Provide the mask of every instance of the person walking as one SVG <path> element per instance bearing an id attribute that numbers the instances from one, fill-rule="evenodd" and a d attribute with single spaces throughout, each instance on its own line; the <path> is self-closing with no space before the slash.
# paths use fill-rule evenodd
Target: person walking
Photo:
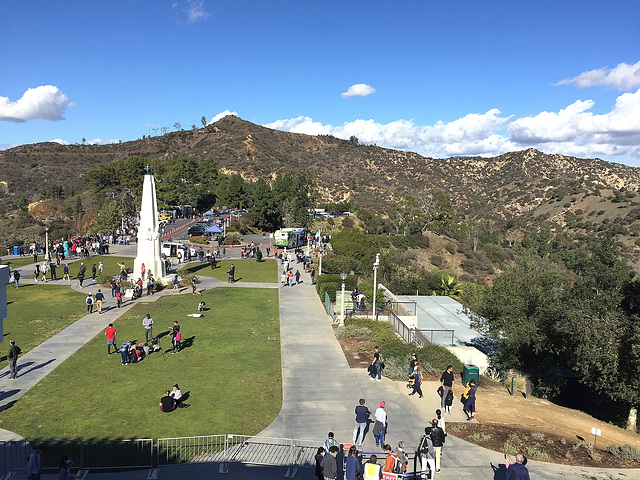
<path id="1" fill-rule="evenodd" d="M 440 409 L 438 409 L 434 412 L 436 413 L 437 425 L 440 429 L 441 428 L 444 434 L 445 439 L 445 441 L 447 436 L 446 429 L 446 423 L 444 418 Z"/>
<path id="2" fill-rule="evenodd" d="M 65 264 L 63 267 L 63 280 L 69 280 L 70 282 L 70 273 L 68 264 Z"/>
<path id="3" fill-rule="evenodd" d="M 377 380 L 381 382 L 381 368 L 380 351 L 379 346 L 375 346 L 373 357 L 373 360 L 371 364 L 372 367 L 371 380 L 375 380 L 377 374 Z"/>
<path id="4" fill-rule="evenodd" d="M 383 400 L 380 404 L 379 408 L 377 408 L 374 415 L 375 421 L 373 430 L 373 434 L 376 442 L 376 446 L 384 446 L 387 423 L 387 414 L 385 410 L 385 403 Z"/>
<path id="5" fill-rule="evenodd" d="M 87 298 L 86 296 L 85 302 L 87 306 L 87 314 L 91 314 L 93 311 L 93 309 L 94 301 L 92 296 L 91 293 L 88 293 Z"/>
<path id="6" fill-rule="evenodd" d="M 355 407 L 355 412 L 356 416 L 352 443 L 361 448 L 364 444 L 364 432 L 367 425 L 367 421 L 371 413 L 365 405 L 365 399 L 361 398 L 359 401 L 359 405 Z"/>
<path id="7" fill-rule="evenodd" d="M 463 410 L 467 417 L 468 422 L 473 419 L 475 414 L 475 406 L 477 385 L 475 379 L 471 379 L 468 384 L 465 392 L 465 396 L 467 397 Z"/>
<path id="8" fill-rule="evenodd" d="M 310 272 L 311 281 L 311 285 L 315 285 L 315 279 L 316 273 L 315 268 L 312 268 Z"/>
<path id="9" fill-rule="evenodd" d="M 116 335 L 117 333 L 115 328 L 114 328 L 112 323 L 110 323 L 105 331 L 105 334 L 107 338 L 107 343 L 108 355 L 112 355 L 110 350 L 112 345 L 113 345 L 114 349 L 113 353 L 117 353 L 118 349 L 116 342 Z"/>
<path id="10" fill-rule="evenodd" d="M 432 478 L 435 472 L 435 452 L 433 447 L 433 443 L 431 439 L 432 427 L 425 427 L 425 434 L 421 437 L 419 445 L 417 450 L 420 454 L 420 458 L 422 474 L 421 475 L 423 479 Z"/>
<path id="11" fill-rule="evenodd" d="M 116 293 L 116 297 L 117 307 L 120 308 L 121 306 L 122 294 L 119 288 Z"/>
<path id="12" fill-rule="evenodd" d="M 192 294 L 195 295 L 196 295 L 196 280 L 195 275 L 193 278 L 192 276 L 191 282 Z"/>
<path id="13" fill-rule="evenodd" d="M 148 342 L 153 338 L 152 331 L 152 327 L 154 323 L 153 318 L 149 315 L 151 314 L 145 314 L 147 315 L 143 318 L 142 325 L 144 326 L 145 336 L 145 341 Z"/>
<path id="14" fill-rule="evenodd" d="M 413 391 L 409 395 L 411 396 L 418 392 L 419 398 L 423 398 L 423 393 L 421 387 L 422 380 L 421 378 L 422 372 L 418 361 L 416 360 L 413 371 L 411 375 L 414 381 L 413 384 Z"/>
<path id="15" fill-rule="evenodd" d="M 178 275 L 175 275 L 173 281 L 173 286 L 172 291 L 179 293 L 179 282 Z"/>
<path id="16" fill-rule="evenodd" d="M 16 379 L 18 375 L 17 374 L 17 363 L 18 357 L 21 352 L 21 348 L 16 345 L 14 340 L 10 340 L 10 345 L 7 356 L 10 370 L 9 378 Z"/>
<path id="17" fill-rule="evenodd" d="M 455 381 L 454 383 L 453 365 L 448 365 L 446 369 L 442 374 L 440 380 L 442 389 L 441 404 L 441 408 L 445 408 L 445 400 L 449 391 L 454 391 Z"/>
<path id="18" fill-rule="evenodd" d="M 86 271 L 86 265 L 85 267 L 82 261 L 80 266 L 77 277 L 78 278 L 80 287 L 83 288 L 83 283 Z"/>
<path id="19" fill-rule="evenodd" d="M 57 267 L 55 262 L 52 262 L 49 267 L 51 279 L 53 282 L 53 280 L 57 280 L 57 276 L 56 269 Z"/>
<path id="20" fill-rule="evenodd" d="M 445 437 L 444 432 L 438 425 L 437 419 L 433 419 L 431 423 L 432 423 L 431 435 L 430 436 L 433 444 L 433 448 L 435 457 L 435 472 L 438 473 L 440 472 L 440 468 L 441 450 L 443 445 L 445 441 Z"/>
<path id="21" fill-rule="evenodd" d="M 98 291 L 95 296 L 95 299 L 98 312 L 100 315 L 102 312 L 102 307 L 105 300 L 104 294 L 101 291 L 101 289 L 98 289 Z"/>
<path id="22" fill-rule="evenodd" d="M 95 282 L 97 272 L 97 268 L 95 262 L 92 266 L 91 270 L 92 272 L 92 278 Z"/>
<path id="23" fill-rule="evenodd" d="M 506 475 L 506 480 L 530 480 L 530 478 L 528 470 L 525 466 L 526 460 L 523 454 L 520 453 L 516 455 L 516 463 L 512 464 L 507 468 Z"/>
<path id="24" fill-rule="evenodd" d="M 300 279 L 301 275 L 299 271 L 300 270 L 296 270 L 295 276 L 296 284 L 297 286 L 300 283 Z"/>
<path id="25" fill-rule="evenodd" d="M 13 275 L 14 280 L 15 284 L 15 288 L 18 289 L 19 287 L 19 281 L 21 276 L 18 270 L 14 270 Z"/>

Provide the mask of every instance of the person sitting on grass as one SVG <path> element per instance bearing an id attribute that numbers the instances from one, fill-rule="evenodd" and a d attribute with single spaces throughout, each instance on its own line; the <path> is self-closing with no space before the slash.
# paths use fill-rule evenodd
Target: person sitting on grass
<path id="1" fill-rule="evenodd" d="M 172 391 L 170 392 L 170 396 L 178 403 L 180 403 L 180 400 L 182 396 L 182 393 L 177 383 L 172 387 Z"/>
<path id="2" fill-rule="evenodd" d="M 164 395 L 161 399 L 159 405 L 161 411 L 167 413 L 175 410 L 176 406 L 176 402 L 173 397 L 170 396 L 170 391 L 166 390 Z"/>
<path id="3" fill-rule="evenodd" d="M 200 312 L 205 310 L 206 308 L 206 304 L 203 300 L 203 302 L 200 302 L 198 306 L 198 311 Z"/>

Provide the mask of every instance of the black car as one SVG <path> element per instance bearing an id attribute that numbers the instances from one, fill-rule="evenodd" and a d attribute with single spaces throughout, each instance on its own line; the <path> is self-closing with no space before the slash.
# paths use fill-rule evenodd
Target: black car
<path id="1" fill-rule="evenodd" d="M 190 227 L 187 232 L 189 236 L 200 236 L 204 234 L 206 229 L 206 227 L 199 225 L 195 225 L 191 227 Z"/>

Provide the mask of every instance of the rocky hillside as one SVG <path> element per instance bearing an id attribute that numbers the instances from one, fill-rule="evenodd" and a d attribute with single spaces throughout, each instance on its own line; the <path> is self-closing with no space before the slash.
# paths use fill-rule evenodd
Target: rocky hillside
<path id="1" fill-rule="evenodd" d="M 69 185 L 80 191 L 85 187 L 81 175 L 94 165 L 132 156 L 155 158 L 188 157 L 214 159 L 222 172 L 238 172 L 248 179 L 263 177 L 269 179 L 276 173 L 293 171 L 309 173 L 316 182 L 322 199 L 334 201 L 353 199 L 363 206 L 382 212 L 389 203 L 411 194 L 426 205 L 434 189 L 449 194 L 458 209 L 511 228 L 514 239 L 529 226 L 549 225 L 554 230 L 563 229 L 586 234 L 606 228 L 619 235 L 629 254 L 640 257 L 640 248 L 635 245 L 640 229 L 640 204 L 635 198 L 640 186 L 640 169 L 594 159 L 583 159 L 558 155 L 548 155 L 532 149 L 489 158 L 478 157 L 439 159 L 424 157 L 414 153 L 362 145 L 328 136 L 312 136 L 271 130 L 229 115 L 202 130 L 177 132 L 114 145 L 63 145 L 48 143 L 20 146 L 0 153 L 0 191 L 3 196 L 0 214 L 15 209 L 17 200 L 24 197 L 28 203 L 37 201 L 44 190 L 52 185 Z"/>

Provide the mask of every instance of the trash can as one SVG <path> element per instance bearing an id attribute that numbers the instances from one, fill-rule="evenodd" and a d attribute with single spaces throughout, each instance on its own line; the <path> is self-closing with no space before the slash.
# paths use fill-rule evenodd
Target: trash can
<path id="1" fill-rule="evenodd" d="M 462 381 L 465 386 L 471 379 L 475 379 L 477 385 L 479 382 L 479 368 L 472 364 L 464 364 L 462 376 Z"/>
<path id="2" fill-rule="evenodd" d="M 20 251 L 20 247 L 18 246 L 14 246 L 13 249 L 13 254 L 15 255 L 19 255 Z"/>

